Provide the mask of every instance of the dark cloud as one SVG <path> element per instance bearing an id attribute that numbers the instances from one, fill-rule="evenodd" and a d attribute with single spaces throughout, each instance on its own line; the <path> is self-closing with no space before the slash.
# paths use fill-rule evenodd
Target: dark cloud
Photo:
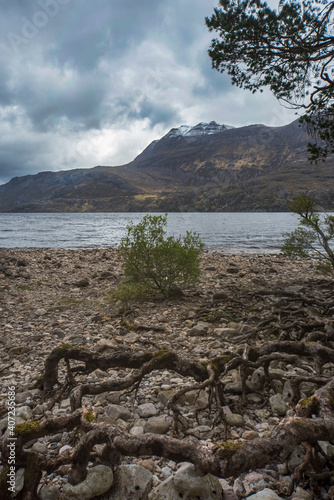
<path id="1" fill-rule="evenodd" d="M 264 96 L 263 101 L 231 86 L 229 78 L 213 70 L 207 53 L 212 36 L 206 28 L 204 19 L 211 14 L 218 0 L 106 0 L 0 0 L 1 11 L 0 68 L 0 182 L 5 182 L 14 176 L 46 170 L 87 167 L 97 164 L 120 165 L 129 161 L 153 140 L 162 136 L 171 128 L 186 123 L 194 125 L 200 121 L 222 121 L 231 125 L 271 121 L 270 111 L 274 101 Z M 275 118 L 278 125 L 289 120 L 279 112 Z"/>
<path id="2" fill-rule="evenodd" d="M 30 143 L 24 140 L 17 139 L 17 141 L 13 140 L 7 141 L 2 141 L 0 152 L 0 182 L 8 182 L 8 178 L 36 173 L 39 171 L 40 163 L 39 161 L 35 162 L 33 158 L 36 158 L 36 150 L 35 152 L 36 143 Z M 45 152 L 42 148 L 40 152 L 41 156 L 44 156 Z M 46 164 L 44 164 L 44 170 L 48 169 Z"/>
<path id="3" fill-rule="evenodd" d="M 103 102 L 109 86 L 109 79 L 104 75 L 95 75 L 91 73 L 78 73 L 74 71 L 63 72 L 53 71 L 51 67 L 48 71 L 39 73 L 39 75 L 30 75 L 30 80 L 28 76 L 18 90 L 16 96 L 16 103 L 23 107 L 37 130 L 41 131 L 49 130 L 58 126 L 59 122 L 64 118 L 72 122 L 74 128 L 99 128 L 103 117 Z"/>
<path id="4" fill-rule="evenodd" d="M 0 83 L 1 81 L 0 88 L 0 105 L 9 105 L 12 103 L 13 97 L 13 92 L 10 90 L 9 85 L 10 76 L 8 67 L 2 66 L 0 62 Z"/>
<path id="5" fill-rule="evenodd" d="M 230 78 L 227 74 L 223 74 L 217 71 L 212 69 L 211 61 L 208 56 L 207 52 L 199 54 L 197 62 L 198 68 L 200 69 L 200 73 L 202 77 L 201 81 L 195 83 L 192 89 L 193 96 L 200 98 L 205 97 L 214 97 L 225 92 L 231 91 L 232 87 Z"/>
<path id="6" fill-rule="evenodd" d="M 179 120 L 179 115 L 178 111 L 171 106 L 166 105 L 164 106 L 160 106 L 145 97 L 141 101 L 137 103 L 137 109 L 131 108 L 128 113 L 128 118 L 139 119 L 149 119 L 150 125 L 154 126 L 159 124 L 172 125 Z"/>

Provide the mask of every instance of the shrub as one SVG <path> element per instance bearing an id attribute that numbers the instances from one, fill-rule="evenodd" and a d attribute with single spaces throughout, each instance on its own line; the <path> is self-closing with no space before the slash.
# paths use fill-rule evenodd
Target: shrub
<path id="1" fill-rule="evenodd" d="M 289 209 L 300 216 L 300 223 L 296 230 L 290 233 L 285 233 L 284 236 L 287 236 L 282 248 L 283 253 L 290 256 L 304 257 L 314 257 L 334 268 L 334 251 L 329 242 L 334 238 L 334 216 L 326 215 L 321 219 L 320 214 L 315 211 L 315 200 L 310 196 L 301 194 L 290 201 Z"/>
<path id="2" fill-rule="evenodd" d="M 126 284 L 132 291 L 132 295 L 136 289 L 143 295 L 147 292 L 159 291 L 164 297 L 170 297 L 178 287 L 194 284 L 200 279 L 200 254 L 204 247 L 197 233 L 187 231 L 186 236 L 176 238 L 172 236 L 167 237 L 164 228 L 167 223 L 167 214 L 158 216 L 146 215 L 136 226 L 131 222 L 127 227 L 127 235 L 121 241 L 119 248 L 123 261 L 123 268 Z"/>

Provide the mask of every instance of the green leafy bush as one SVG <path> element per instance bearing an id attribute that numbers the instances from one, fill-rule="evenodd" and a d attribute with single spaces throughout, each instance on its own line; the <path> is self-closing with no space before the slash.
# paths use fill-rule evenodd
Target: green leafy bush
<path id="1" fill-rule="evenodd" d="M 313 257 L 330 266 L 334 269 L 334 251 L 329 242 L 334 238 L 334 216 L 329 215 L 325 215 L 321 218 L 320 214 L 315 211 L 315 200 L 310 196 L 300 194 L 292 200 L 289 206 L 290 210 L 300 216 L 300 224 L 294 232 L 284 234 L 287 238 L 282 247 L 283 254 L 305 258 L 306 257 Z"/>
<path id="2" fill-rule="evenodd" d="M 167 214 L 158 216 L 146 215 L 136 226 L 131 222 L 127 227 L 127 234 L 121 241 L 119 248 L 123 261 L 123 269 L 126 281 L 122 285 L 124 295 L 124 286 L 128 287 L 131 295 L 136 296 L 136 290 L 141 296 L 158 292 L 165 297 L 171 297 L 177 288 L 197 283 L 200 276 L 200 254 L 204 247 L 197 233 L 187 231 L 186 236 L 176 238 L 172 236 L 166 237 L 165 227 L 167 223 Z"/>

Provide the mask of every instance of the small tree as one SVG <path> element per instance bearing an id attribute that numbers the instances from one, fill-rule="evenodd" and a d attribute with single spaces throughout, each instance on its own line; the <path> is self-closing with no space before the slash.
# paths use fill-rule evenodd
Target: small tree
<path id="1" fill-rule="evenodd" d="M 334 251 L 329 242 L 334 238 L 334 216 L 327 215 L 321 220 L 320 214 L 315 211 L 315 200 L 310 196 L 301 194 L 290 201 L 289 209 L 300 216 L 300 224 L 298 228 L 290 233 L 285 233 L 286 239 L 282 248 L 283 253 L 290 256 L 307 257 L 311 256 L 319 259 L 325 262 L 334 268 Z"/>
<path id="2" fill-rule="evenodd" d="M 187 231 L 186 236 L 175 238 L 171 236 L 167 237 L 164 228 L 167 223 L 167 213 L 163 216 L 146 215 L 136 226 L 131 222 L 127 227 L 127 236 L 122 239 L 119 248 L 121 254 L 123 258 L 123 268 L 127 287 L 133 296 L 137 290 L 141 296 L 145 292 L 159 291 L 165 298 L 173 295 L 176 287 L 196 283 L 200 275 L 200 254 L 204 247 L 197 233 Z"/>

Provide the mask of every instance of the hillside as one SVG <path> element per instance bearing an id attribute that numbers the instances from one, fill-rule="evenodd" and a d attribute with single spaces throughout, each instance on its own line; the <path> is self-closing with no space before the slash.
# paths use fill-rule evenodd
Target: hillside
<path id="1" fill-rule="evenodd" d="M 213 122 L 206 124 L 201 123 L 194 127 L 184 126 L 172 130 L 161 139 L 152 143 L 129 164 L 117 167 L 99 166 L 94 168 L 42 173 L 15 178 L 0 187 L 0 212 L 144 211 L 286 211 L 287 200 L 297 192 L 309 191 L 318 199 L 321 209 L 334 210 L 334 157 L 315 166 L 308 162 L 306 145 L 310 138 L 296 121 L 284 127 L 269 127 L 262 125 L 233 128 Z"/>

